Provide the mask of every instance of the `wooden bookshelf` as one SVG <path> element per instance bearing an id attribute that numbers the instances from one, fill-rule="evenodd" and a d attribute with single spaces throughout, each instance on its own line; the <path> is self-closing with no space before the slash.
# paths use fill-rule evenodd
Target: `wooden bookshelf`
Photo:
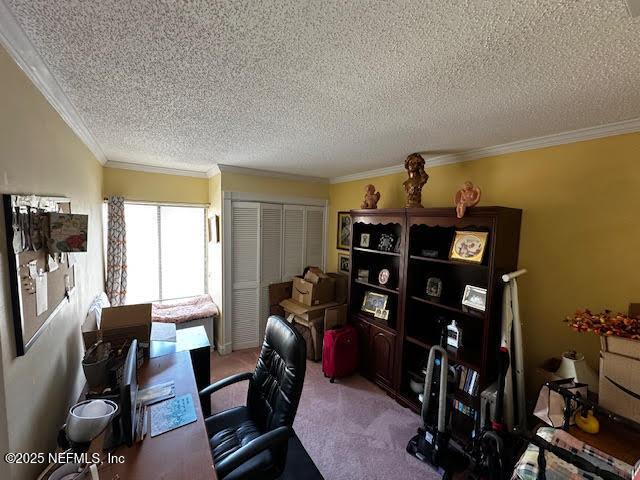
<path id="1" fill-rule="evenodd" d="M 467 211 L 464 219 L 458 219 L 453 208 L 352 210 L 352 238 L 349 298 L 350 319 L 358 330 L 361 356 L 360 367 L 362 374 L 376 383 L 400 403 L 418 413 L 422 407 L 417 397 L 409 388 L 409 371 L 419 371 L 433 345 L 440 342 L 441 325 L 455 319 L 462 329 L 462 348 L 448 349 L 449 363 L 478 372 L 478 395 L 472 395 L 460 389 L 449 393 L 449 398 L 478 411 L 480 403 L 480 392 L 495 380 L 501 323 L 502 284 L 501 275 L 517 269 L 521 214 L 521 210 L 499 207 L 479 207 Z M 456 230 L 482 231 L 489 233 L 482 263 L 476 264 L 449 259 L 449 251 Z M 388 295 L 389 320 L 384 321 L 360 310 L 367 291 Z M 461 301 L 466 284 L 488 289 L 485 312 L 463 308 Z M 451 416 L 452 434 L 460 440 L 469 439 L 475 426 L 472 417 L 456 410 Z M 425 294 L 426 280 L 430 277 L 441 278 L 443 285 L 442 295 L 438 300 Z M 392 251 L 377 251 L 378 239 L 383 233 L 394 235 L 397 242 Z M 389 283 L 383 286 L 371 281 L 381 268 L 388 268 L 392 275 Z M 369 281 L 358 278 L 358 269 L 369 269 Z M 360 246 L 361 234 L 368 234 L 370 243 L 365 247 Z M 437 257 L 422 254 L 426 249 L 432 255 L 437 251 Z"/>

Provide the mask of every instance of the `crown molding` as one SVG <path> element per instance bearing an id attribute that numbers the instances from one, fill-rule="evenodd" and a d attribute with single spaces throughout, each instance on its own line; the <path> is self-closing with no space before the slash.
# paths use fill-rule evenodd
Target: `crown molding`
<path id="1" fill-rule="evenodd" d="M 425 160 L 426 165 L 431 167 L 482 159 L 487 157 L 549 147 L 629 133 L 640 132 L 640 117 L 627 120 L 591 127 L 517 141 L 499 145 L 468 150 L 460 153 L 443 155 L 427 158 Z M 403 164 L 331 178 L 329 183 L 334 184 L 377 177 L 405 171 Z"/>
<path id="2" fill-rule="evenodd" d="M 209 178 L 208 172 L 197 171 L 191 170 L 157 166 L 115 161 L 108 160 L 104 165 L 105 167 L 119 169 L 150 173 L 155 173 L 173 175 L 201 178 Z"/>
<path id="3" fill-rule="evenodd" d="M 218 164 L 207 173 L 214 172 L 212 175 L 219 173 L 234 173 L 247 175 L 277 178 L 288 180 L 319 183 L 329 183 L 329 179 L 321 177 L 298 175 L 279 172 L 228 165 L 222 164 Z"/>
<path id="4" fill-rule="evenodd" d="M 52 75 L 47 66 L 35 49 L 30 41 L 16 20 L 12 12 L 2 0 L 0 0 L 0 41 L 10 55 L 31 81 L 67 124 L 95 156 L 103 166 L 106 162 L 106 157 L 102 149 L 85 124 L 78 112 Z"/>
<path id="5" fill-rule="evenodd" d="M 207 177 L 212 177 L 222 173 L 218 164 L 216 164 L 206 172 Z"/>

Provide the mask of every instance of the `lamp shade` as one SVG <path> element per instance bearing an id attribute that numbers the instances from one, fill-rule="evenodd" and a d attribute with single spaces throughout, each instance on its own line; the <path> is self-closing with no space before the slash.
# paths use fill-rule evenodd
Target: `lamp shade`
<path id="1" fill-rule="evenodd" d="M 587 364 L 582 353 L 574 351 L 568 351 L 563 353 L 560 366 L 555 374 L 561 378 L 573 378 L 575 382 L 587 384 L 588 391 L 598 392 L 599 384 L 599 380 L 596 374 Z"/>

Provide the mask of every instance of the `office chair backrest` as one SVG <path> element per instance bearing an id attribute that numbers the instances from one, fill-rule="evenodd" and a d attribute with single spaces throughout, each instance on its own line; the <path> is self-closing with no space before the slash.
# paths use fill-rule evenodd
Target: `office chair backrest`
<path id="1" fill-rule="evenodd" d="M 254 374 L 249 384 L 247 404 L 253 420 L 264 433 L 280 426 L 292 426 L 296 413 L 302 391 L 306 368 L 306 345 L 304 340 L 296 330 L 282 318 L 277 316 L 270 316 L 266 326 L 265 336 Z"/>

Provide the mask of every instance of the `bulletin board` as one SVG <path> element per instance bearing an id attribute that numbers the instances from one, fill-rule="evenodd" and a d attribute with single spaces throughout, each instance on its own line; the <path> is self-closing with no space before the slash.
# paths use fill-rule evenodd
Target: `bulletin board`
<path id="1" fill-rule="evenodd" d="M 75 287 L 76 277 L 75 253 L 59 252 L 51 253 L 49 246 L 49 213 L 71 214 L 71 207 L 69 199 L 60 197 L 44 197 L 32 195 L 12 195 L 4 194 L 3 205 L 7 243 L 8 267 L 17 355 L 24 355 L 57 314 L 69 300 Z"/>

